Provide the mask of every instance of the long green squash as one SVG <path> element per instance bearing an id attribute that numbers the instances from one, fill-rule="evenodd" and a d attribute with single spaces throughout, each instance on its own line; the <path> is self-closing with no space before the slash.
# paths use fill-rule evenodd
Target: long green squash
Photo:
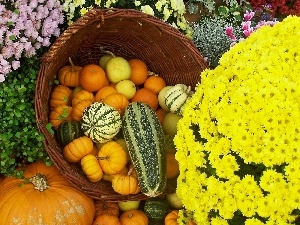
<path id="1" fill-rule="evenodd" d="M 123 133 L 129 152 L 130 157 L 135 169 L 136 169 L 140 187 L 142 193 L 150 197 L 154 197 L 159 195 L 165 191 L 167 178 L 166 177 L 166 155 L 164 137 L 162 127 L 154 110 L 147 104 L 139 102 L 132 102 L 126 107 L 122 121 Z"/>

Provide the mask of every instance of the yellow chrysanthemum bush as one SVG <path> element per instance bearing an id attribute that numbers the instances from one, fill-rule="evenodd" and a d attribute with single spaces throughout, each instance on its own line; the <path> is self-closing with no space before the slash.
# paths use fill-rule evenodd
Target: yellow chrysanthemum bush
<path id="1" fill-rule="evenodd" d="M 208 69 L 201 73 L 201 82 L 197 85 L 195 93 L 187 103 L 184 109 L 183 117 L 178 123 L 178 132 L 174 139 L 177 150 L 176 157 L 180 165 L 180 174 L 178 181 L 177 194 L 181 198 L 186 210 L 180 212 L 179 224 L 184 224 L 183 220 L 188 214 L 192 216 L 195 222 L 202 225 L 209 224 L 217 225 L 234 224 L 258 225 L 265 224 L 271 225 L 280 224 L 297 224 L 300 206 L 300 52 L 300 17 L 290 16 L 272 27 L 266 26 L 260 28 L 243 41 L 235 45 L 221 57 L 219 66 L 212 70 Z"/>

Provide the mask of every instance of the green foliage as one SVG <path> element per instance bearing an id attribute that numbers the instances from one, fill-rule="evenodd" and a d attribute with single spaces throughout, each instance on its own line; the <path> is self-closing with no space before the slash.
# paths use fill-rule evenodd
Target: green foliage
<path id="1" fill-rule="evenodd" d="M 1 110 L 0 115 L 0 125 L 1 129 L 0 136 L 0 173 L 5 175 L 20 176 L 21 172 L 16 171 L 16 167 L 38 160 L 42 160 L 48 164 L 52 163 L 51 162 L 45 151 L 43 143 L 44 137 L 38 132 L 35 120 L 34 99 L 35 85 L 39 67 L 38 58 L 25 59 L 21 63 L 22 65 L 19 70 L 9 73 L 5 81 L 0 84 L 0 106 Z"/>

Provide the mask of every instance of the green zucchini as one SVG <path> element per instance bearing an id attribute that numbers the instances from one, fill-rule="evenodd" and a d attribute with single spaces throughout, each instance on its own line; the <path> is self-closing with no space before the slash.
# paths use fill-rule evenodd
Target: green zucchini
<path id="1" fill-rule="evenodd" d="M 167 178 L 166 177 L 166 156 L 164 136 L 162 127 L 155 112 L 148 104 L 140 102 L 132 102 L 126 107 L 122 121 L 123 135 L 127 145 L 131 159 L 135 169 L 136 169 L 141 192 L 147 196 L 152 197 L 158 196 L 165 191 Z"/>

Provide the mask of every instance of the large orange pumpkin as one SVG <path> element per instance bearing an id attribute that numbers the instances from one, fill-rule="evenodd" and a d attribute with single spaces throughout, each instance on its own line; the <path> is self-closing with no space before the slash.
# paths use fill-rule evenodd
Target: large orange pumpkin
<path id="1" fill-rule="evenodd" d="M 26 166 L 24 172 L 24 179 L 22 179 L 11 177 L 6 177 L 1 185 L 0 194 L 0 224 L 3 225 L 13 224 L 32 225 L 39 224 L 52 225 L 91 225 L 94 219 L 95 207 L 92 199 L 76 189 L 66 180 L 55 166 L 47 166 L 41 162 L 35 162 Z"/>

